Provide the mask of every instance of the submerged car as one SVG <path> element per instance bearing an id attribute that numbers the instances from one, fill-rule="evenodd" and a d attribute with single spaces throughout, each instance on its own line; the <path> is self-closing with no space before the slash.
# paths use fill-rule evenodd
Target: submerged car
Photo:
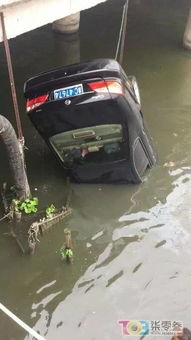
<path id="1" fill-rule="evenodd" d="M 24 87 L 24 94 L 27 100 L 26 111 L 35 127 L 62 164 L 64 168 L 68 169 L 73 178 L 78 182 L 91 183 L 107 183 L 124 182 L 139 183 L 143 180 L 146 170 L 155 164 L 155 156 L 149 136 L 145 129 L 140 103 L 138 87 L 134 77 L 127 76 L 117 61 L 110 59 L 98 59 L 91 61 L 58 68 L 38 75 L 26 81 Z"/>

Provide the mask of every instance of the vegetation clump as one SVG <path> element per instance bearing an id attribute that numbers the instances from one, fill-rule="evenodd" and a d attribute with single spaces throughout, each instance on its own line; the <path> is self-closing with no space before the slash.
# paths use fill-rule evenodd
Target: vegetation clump
<path id="1" fill-rule="evenodd" d="M 64 247 L 60 248 L 60 255 L 62 260 L 69 259 L 71 259 L 73 257 L 73 253 L 72 249 Z"/>
<path id="2" fill-rule="evenodd" d="M 52 218 L 54 213 L 55 213 L 56 209 L 54 205 L 52 203 L 51 205 L 47 207 L 45 211 L 46 215 L 46 218 Z"/>
<path id="3" fill-rule="evenodd" d="M 12 200 L 12 203 L 16 212 L 23 212 L 23 210 L 26 214 L 35 213 L 39 210 L 38 209 L 37 207 L 39 202 L 37 197 L 33 197 L 32 199 L 27 199 L 24 201 L 22 201 L 15 199 Z"/>

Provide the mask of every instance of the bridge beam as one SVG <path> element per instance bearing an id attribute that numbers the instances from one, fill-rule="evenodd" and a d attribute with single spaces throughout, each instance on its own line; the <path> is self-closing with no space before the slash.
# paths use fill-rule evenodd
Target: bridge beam
<path id="1" fill-rule="evenodd" d="M 183 41 L 183 46 L 187 49 L 191 51 L 191 7 L 190 9 L 187 22 L 184 34 Z"/>

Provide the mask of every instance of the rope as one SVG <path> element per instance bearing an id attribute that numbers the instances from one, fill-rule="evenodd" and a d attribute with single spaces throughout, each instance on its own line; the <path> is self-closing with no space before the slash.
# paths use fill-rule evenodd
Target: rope
<path id="1" fill-rule="evenodd" d="M 45 340 L 45 338 L 43 337 L 35 331 L 32 329 L 21 320 L 15 315 L 10 311 L 2 304 L 0 302 L 0 309 L 6 314 L 20 326 L 24 329 L 31 335 L 36 339 L 39 340 Z"/>
<path id="2" fill-rule="evenodd" d="M 126 32 L 127 18 L 128 6 L 129 0 L 126 0 L 125 4 L 124 4 L 121 23 L 120 29 L 119 36 L 117 44 L 116 52 L 115 56 L 115 60 L 118 60 L 118 54 L 119 56 L 119 63 L 122 64 L 123 57 L 124 51 L 125 36 Z"/>

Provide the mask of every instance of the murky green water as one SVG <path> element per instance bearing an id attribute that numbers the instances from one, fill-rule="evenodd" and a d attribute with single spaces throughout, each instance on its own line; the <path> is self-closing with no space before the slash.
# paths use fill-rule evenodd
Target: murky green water
<path id="1" fill-rule="evenodd" d="M 152 134 L 158 155 L 158 164 L 148 175 L 146 182 L 141 185 L 72 185 L 73 190 L 72 201 L 73 214 L 66 225 L 72 230 L 75 257 L 72 266 L 60 262 L 58 251 L 64 241 L 63 230 L 66 224 L 62 223 L 43 237 L 33 258 L 21 256 L 14 241 L 6 235 L 7 225 L 1 223 L 0 238 L 0 300 L 23 320 L 49 340 L 77 339 L 82 340 L 117 340 L 122 338 L 121 329 L 117 320 L 182 320 L 185 326 L 191 328 L 190 318 L 191 274 L 190 262 L 191 256 L 191 151 L 191 54 L 182 49 L 181 41 L 189 5 L 189 0 L 133 0 L 130 6 L 128 18 L 128 30 L 124 62 L 124 68 L 128 74 L 134 74 L 137 78 L 140 86 L 143 110 L 148 127 Z M 22 119 L 27 145 L 30 149 L 26 153 L 29 178 L 32 189 L 37 188 L 37 194 L 44 205 L 52 203 L 60 206 L 65 198 L 65 182 L 62 170 L 29 122 L 24 112 L 24 102 L 22 91 L 24 81 L 30 76 L 53 67 L 75 61 L 101 57 L 114 57 L 122 5 L 119 0 L 113 0 L 82 13 L 80 38 L 69 42 L 65 41 L 63 37 L 53 33 L 49 25 L 14 39 L 11 43 L 18 94 L 22 113 Z M 1 65 L 0 110 L 14 123 L 3 49 L 0 49 Z M 26 333 L 0 312 L 0 339 L 5 340 L 31 339 Z M 1 149 L 1 170 L 0 179 L 10 180 L 6 158 L 2 144 Z M 160 336 L 156 339 L 168 339 L 168 337 Z"/>

